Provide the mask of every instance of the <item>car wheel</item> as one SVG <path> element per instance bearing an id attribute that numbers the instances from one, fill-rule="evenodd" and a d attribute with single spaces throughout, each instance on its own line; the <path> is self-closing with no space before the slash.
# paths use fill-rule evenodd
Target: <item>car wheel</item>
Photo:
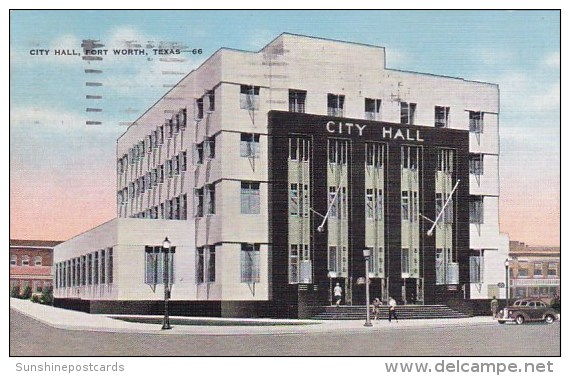
<path id="1" fill-rule="evenodd" d="M 500 324 L 504 324 L 506 322 L 503 320 L 498 320 L 499 325 Z"/>
<path id="2" fill-rule="evenodd" d="M 545 319 L 545 323 L 550 324 L 552 324 L 555 320 L 554 316 L 553 316 L 549 314 L 550 315 L 546 315 Z"/>
<path id="3" fill-rule="evenodd" d="M 516 318 L 516 324 L 520 325 L 524 324 L 525 320 L 524 316 L 520 315 L 519 314 Z"/>

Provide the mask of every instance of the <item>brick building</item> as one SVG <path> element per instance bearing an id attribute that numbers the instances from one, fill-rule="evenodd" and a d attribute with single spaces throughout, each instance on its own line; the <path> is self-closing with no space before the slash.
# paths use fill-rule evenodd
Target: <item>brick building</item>
<path id="1" fill-rule="evenodd" d="M 61 242 L 59 241 L 27 240 L 10 239 L 10 292 L 14 286 L 19 286 L 22 293 L 26 286 L 30 286 L 33 293 L 41 292 L 44 286 L 53 285 L 52 267 L 53 263 L 53 248 Z"/>

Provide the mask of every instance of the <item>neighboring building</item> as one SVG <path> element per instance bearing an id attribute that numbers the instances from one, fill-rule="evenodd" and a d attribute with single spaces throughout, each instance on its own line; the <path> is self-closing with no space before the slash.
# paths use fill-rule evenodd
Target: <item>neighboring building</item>
<path id="1" fill-rule="evenodd" d="M 541 247 L 529 246 L 524 243 L 515 241 L 510 241 L 510 252 L 509 271 L 510 279 L 509 283 L 510 297 L 515 298 L 523 298 L 527 297 L 538 298 L 549 301 L 555 296 L 560 296 L 560 280 L 561 276 L 560 259 L 560 247 Z"/>
<path id="2" fill-rule="evenodd" d="M 19 286 L 21 292 L 29 285 L 32 289 L 32 293 L 38 293 L 42 291 L 43 287 L 48 286 L 53 284 L 52 268 L 53 262 L 53 248 L 62 242 L 56 241 L 28 240 L 10 239 L 10 292 L 14 286 Z"/>
<path id="3" fill-rule="evenodd" d="M 508 254 L 508 236 L 499 233 L 498 211 L 499 193 L 499 91 L 497 85 L 385 68 L 385 48 L 288 34 L 281 35 L 257 53 L 222 48 L 188 75 L 127 129 L 117 143 L 117 218 L 56 247 L 56 305 L 71 306 L 80 298 L 91 313 L 128 309 L 139 312 L 155 312 L 164 294 L 155 286 L 153 255 L 166 235 L 176 247 L 172 305 L 176 313 L 190 315 L 307 317 L 331 302 L 331 285 L 341 283 L 348 304 L 364 304 L 364 288 L 356 282 L 364 273 L 363 247 L 372 249 L 370 272 L 372 296 L 426 304 L 489 298 L 506 294 L 496 286 L 504 279 L 504 262 Z M 435 217 L 450 200 L 434 231 L 427 234 Z"/>

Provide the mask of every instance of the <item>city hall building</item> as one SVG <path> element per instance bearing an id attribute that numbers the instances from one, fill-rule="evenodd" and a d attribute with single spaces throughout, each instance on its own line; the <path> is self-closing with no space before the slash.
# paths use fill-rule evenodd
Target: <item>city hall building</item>
<path id="1" fill-rule="evenodd" d="M 363 305 L 365 301 L 363 249 L 371 250 L 369 271 L 371 296 L 386 300 L 391 296 L 406 304 L 447 304 L 459 307 L 505 296 L 504 260 L 508 257 L 508 237 L 499 231 L 499 87 L 493 84 L 385 68 L 385 48 L 289 34 L 282 34 L 257 53 L 221 48 L 176 85 L 127 129 L 117 142 L 117 218 L 55 247 L 55 305 L 100 313 L 160 313 L 163 305 L 162 257 L 156 257 L 166 236 L 171 242 L 173 251 L 168 256 L 173 266 L 171 300 L 172 314 L 235 317 L 310 317 L 332 303 L 332 288 L 338 283 L 342 286 L 344 304 Z"/>

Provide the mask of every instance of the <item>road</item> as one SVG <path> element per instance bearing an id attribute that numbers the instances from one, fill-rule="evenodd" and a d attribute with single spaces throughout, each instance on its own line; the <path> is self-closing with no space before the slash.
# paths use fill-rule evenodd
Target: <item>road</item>
<path id="1" fill-rule="evenodd" d="M 268 335 L 223 335 L 211 336 L 169 333 L 163 334 L 113 333 L 55 329 L 10 309 L 10 356 L 17 356 L 235 356 L 444 356 L 560 356 L 560 323 L 547 324 L 511 325 L 460 325 L 453 327 L 411 327 L 398 329 L 397 324 L 385 330 L 368 333 L 357 333 L 342 332 Z"/>

